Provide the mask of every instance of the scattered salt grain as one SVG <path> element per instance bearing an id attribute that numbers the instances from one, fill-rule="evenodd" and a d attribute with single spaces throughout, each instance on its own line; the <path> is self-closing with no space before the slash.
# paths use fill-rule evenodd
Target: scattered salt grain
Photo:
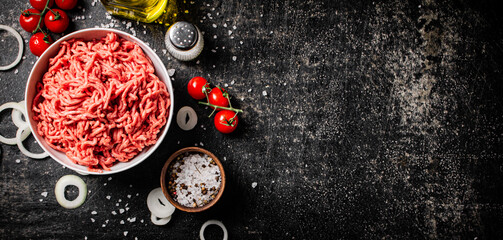
<path id="1" fill-rule="evenodd" d="M 234 61 L 238 60 L 237 59 L 237 56 L 233 56 L 232 59 Z"/>
<path id="2" fill-rule="evenodd" d="M 129 220 L 131 222 L 136 222 L 136 217 L 134 217 Z"/>
<path id="3" fill-rule="evenodd" d="M 251 188 L 255 188 L 257 186 L 257 182 L 253 182 L 251 186 L 253 187 Z"/>
<path id="4" fill-rule="evenodd" d="M 267 92 L 264 90 L 262 93 L 263 96 L 267 96 Z"/>
<path id="5" fill-rule="evenodd" d="M 93 222 L 94 224 L 95 220 L 94 218 L 90 218 L 91 222 Z"/>
<path id="6" fill-rule="evenodd" d="M 44 199 L 39 199 L 40 202 L 44 201 L 42 200 Z"/>
<path id="7" fill-rule="evenodd" d="M 92 215 L 96 215 L 98 213 L 96 211 L 92 211 L 91 213 Z"/>
<path id="8" fill-rule="evenodd" d="M 224 85 L 224 87 L 228 87 L 229 86 L 226 82 Z"/>
<path id="9" fill-rule="evenodd" d="M 106 196 L 106 197 L 109 201 L 111 198 L 111 196 Z"/>
<path id="10" fill-rule="evenodd" d="M 120 210 L 119 208 L 119 213 L 121 214 L 125 212 L 125 210 L 121 208 Z"/>
<path id="11" fill-rule="evenodd" d="M 41 194 L 43 197 L 47 197 L 48 196 L 48 192 L 43 192 Z"/>
<path id="12" fill-rule="evenodd" d="M 234 30 L 238 28 L 235 26 L 232 27 Z"/>
<path id="13" fill-rule="evenodd" d="M 131 198 L 131 195 L 129 194 L 126 196 L 129 198 Z"/>
<path id="14" fill-rule="evenodd" d="M 20 159 L 16 159 L 15 161 L 16 163 L 20 163 L 22 161 Z"/>
<path id="15" fill-rule="evenodd" d="M 112 177 L 110 177 L 109 176 L 108 181 L 111 181 L 112 179 Z"/>
<path id="16" fill-rule="evenodd" d="M 171 77 L 174 76 L 175 72 L 175 69 L 169 69 L 168 71 L 168 75 Z"/>
<path id="17" fill-rule="evenodd" d="M 233 32 L 230 30 L 228 30 L 228 35 L 231 35 Z"/>
<path id="18" fill-rule="evenodd" d="M 217 35 L 214 35 L 213 38 L 216 39 L 217 39 Z"/>
<path id="19" fill-rule="evenodd" d="M 222 26 L 227 27 L 227 23 L 223 23 L 225 24 Z"/>
<path id="20" fill-rule="evenodd" d="M 115 211 L 110 212 L 114 215 L 117 215 L 117 212 Z"/>
<path id="21" fill-rule="evenodd" d="M 212 24 L 213 29 L 214 28 L 217 28 L 217 25 L 216 24 Z"/>
<path id="22" fill-rule="evenodd" d="M 124 231 L 124 236 L 127 236 L 128 235 L 128 231 Z"/>
<path id="23" fill-rule="evenodd" d="M 18 74 L 19 70 L 18 72 L 18 69 L 15 69 L 14 74 Z"/>
<path id="24" fill-rule="evenodd" d="M 122 220 L 121 219 L 120 224 L 125 224 L 125 222 L 126 221 Z"/>
<path id="25" fill-rule="evenodd" d="M 251 87 L 249 90 L 248 88 L 248 92 L 251 92 L 252 91 Z"/>

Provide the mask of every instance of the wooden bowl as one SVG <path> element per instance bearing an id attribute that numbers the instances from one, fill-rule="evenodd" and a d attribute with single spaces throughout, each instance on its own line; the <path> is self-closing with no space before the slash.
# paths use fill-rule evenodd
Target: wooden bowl
<path id="1" fill-rule="evenodd" d="M 225 187 L 226 179 L 224 170 L 222 165 L 219 159 L 212 153 L 204 149 L 197 147 L 188 147 L 179 150 L 170 156 L 164 165 L 161 174 L 160 182 L 162 190 L 165 196 L 171 204 L 181 211 L 190 212 L 200 212 L 205 210 L 216 204 L 222 195 Z M 169 175 L 167 175 L 168 170 L 171 163 L 179 156 L 185 153 L 200 153 L 205 154 L 212 158 L 215 162 L 219 168 L 221 181 L 219 190 L 215 198 L 210 201 L 206 204 L 200 207 L 187 207 L 180 204 L 172 198 L 168 191 L 168 187 Z"/>

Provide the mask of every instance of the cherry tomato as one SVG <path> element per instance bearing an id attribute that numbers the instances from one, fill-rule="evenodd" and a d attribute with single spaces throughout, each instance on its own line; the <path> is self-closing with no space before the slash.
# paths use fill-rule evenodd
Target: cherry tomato
<path id="1" fill-rule="evenodd" d="M 212 89 L 209 94 L 209 103 L 214 105 L 223 107 L 227 107 L 229 106 L 229 102 L 227 98 L 223 95 L 225 94 L 225 95 L 229 94 L 222 88 L 222 90 L 216 87 Z M 218 111 L 222 109 L 217 108 L 217 112 Z M 213 106 L 212 109 L 214 109 Z M 223 89 L 223 93 L 222 91 Z"/>
<path id="2" fill-rule="evenodd" d="M 206 79 L 198 76 L 199 77 L 195 77 L 190 80 L 187 86 L 188 92 L 191 97 L 197 100 L 205 99 L 206 95 L 204 91 L 206 91 L 209 89 L 209 85 Z"/>
<path id="3" fill-rule="evenodd" d="M 43 11 L 45 7 L 48 0 L 31 0 L 29 1 L 31 5 L 31 6 L 40 11 Z M 48 7 L 51 8 L 53 6 L 54 0 L 49 0 L 49 2 Z"/>
<path id="4" fill-rule="evenodd" d="M 69 20 L 68 15 L 62 10 L 58 9 L 54 9 L 51 11 L 49 11 L 45 14 L 44 21 L 46 28 L 55 33 L 60 33 L 64 32 L 67 28 L 69 24 Z"/>
<path id="5" fill-rule="evenodd" d="M 25 31 L 29 32 L 33 32 L 37 27 L 39 21 L 41 17 L 40 15 L 35 15 L 41 13 L 39 10 L 35 9 L 26 9 L 20 16 L 19 21 L 21 26 Z M 42 20 L 40 27 L 43 27 L 43 22 Z"/>
<path id="6" fill-rule="evenodd" d="M 56 5 L 60 8 L 66 10 L 70 10 L 74 8 L 77 4 L 77 1 L 79 0 L 55 0 Z"/>
<path id="7" fill-rule="evenodd" d="M 50 36 L 45 37 L 45 36 L 42 32 L 38 32 L 31 37 L 29 43 L 30 50 L 34 55 L 39 56 L 51 45 L 52 41 L 52 40 Z M 51 43 L 46 43 L 49 42 Z"/>
<path id="8" fill-rule="evenodd" d="M 221 110 L 223 111 L 219 111 L 215 116 L 214 121 L 215 128 L 222 133 L 227 134 L 233 132 L 236 128 L 238 124 L 238 118 L 237 114 L 233 111 L 227 110 Z"/>

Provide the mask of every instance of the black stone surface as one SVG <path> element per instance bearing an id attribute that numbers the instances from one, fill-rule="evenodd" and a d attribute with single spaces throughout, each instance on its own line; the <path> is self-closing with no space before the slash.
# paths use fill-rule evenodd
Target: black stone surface
<path id="1" fill-rule="evenodd" d="M 196 62 L 178 62 L 165 53 L 164 34 L 168 27 L 109 17 L 99 1 L 79 1 L 78 8 L 69 12 L 72 22 L 65 34 L 80 29 L 98 26 L 112 27 L 132 33 L 155 49 L 168 69 L 174 69 L 175 111 L 186 105 L 195 109 L 199 117 L 197 129 L 185 133 L 174 122 L 160 148 L 147 160 L 133 169 L 109 176 L 82 176 L 90 192 L 83 206 L 73 210 L 63 209 L 55 200 L 53 189 L 58 178 L 73 172 L 50 159 L 34 160 L 26 157 L 14 146 L 0 144 L 0 239 L 63 239 L 197 239 L 201 225 L 209 219 L 219 219 L 226 225 L 231 239 L 332 239 L 336 238 L 397 239 L 503 239 L 503 98 L 503 34 L 501 9 L 495 1 L 309 1 L 186 1 L 179 4 L 190 12 L 182 17 L 204 30 L 205 48 Z M 160 170 L 166 159 L 179 148 L 196 145 L 208 149 L 222 159 L 229 179 L 221 202 L 206 212 L 193 214 L 177 211 L 168 225 L 161 227 L 151 224 L 146 202 L 148 192 L 159 185 Z M 227 135 L 219 134 L 205 116 L 211 112 L 188 97 L 185 88 L 190 78 L 198 75 L 227 88 L 234 98 L 234 104 L 244 109 L 237 132 Z M 26 49 L 21 63 L 14 69 L 0 73 L 0 103 L 23 100 L 26 81 L 36 58 Z M 1 1 L 0 24 L 11 26 L 22 34 L 27 49 L 30 34 L 22 30 L 18 23 L 19 12 L 29 7 L 28 1 Z M 1 30 L 1 65 L 14 59 L 16 51 L 14 38 Z M 0 133 L 12 137 L 16 128 L 10 121 L 10 111 L 0 113 Z M 221 239 L 222 235 L 217 228 L 208 227 L 207 239 Z M 25 142 L 31 150 L 39 150 L 31 138 Z"/>

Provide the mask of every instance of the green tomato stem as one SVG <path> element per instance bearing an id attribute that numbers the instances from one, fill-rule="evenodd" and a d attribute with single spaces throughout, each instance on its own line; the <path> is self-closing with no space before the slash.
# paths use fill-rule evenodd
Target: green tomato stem
<path id="1" fill-rule="evenodd" d="M 243 110 L 230 107 L 223 107 L 212 104 L 205 102 L 200 102 L 202 101 L 198 102 L 200 104 L 212 107 L 216 109 L 230 110 L 235 112 L 238 113 L 238 112 L 241 113 L 243 112 Z"/>
<path id="2" fill-rule="evenodd" d="M 52 11 L 48 6 L 48 5 L 50 1 L 51 0 L 47 0 L 46 5 L 45 5 L 43 10 L 42 11 L 39 15 L 41 16 L 37 25 L 36 29 L 32 32 L 33 34 L 39 31 L 43 32 L 45 36 L 46 35 L 47 36 L 42 30 L 40 26 L 42 21 L 43 21 L 43 17 L 47 10 L 48 9 Z"/>

